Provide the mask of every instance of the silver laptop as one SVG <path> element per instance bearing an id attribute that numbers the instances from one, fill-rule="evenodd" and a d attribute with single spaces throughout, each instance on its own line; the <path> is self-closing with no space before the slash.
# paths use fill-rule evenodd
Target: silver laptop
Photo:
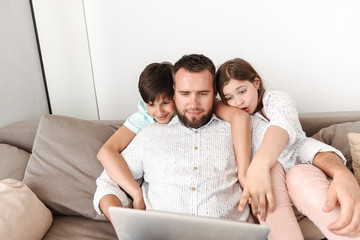
<path id="1" fill-rule="evenodd" d="M 189 239 L 204 240 L 266 240 L 269 232 L 269 228 L 265 226 L 225 219 L 218 219 L 164 212 L 154 211 L 146 211 L 115 207 L 109 207 L 109 213 L 114 227 L 119 240 L 163 240 L 167 239 L 172 240 L 191 240 Z"/>

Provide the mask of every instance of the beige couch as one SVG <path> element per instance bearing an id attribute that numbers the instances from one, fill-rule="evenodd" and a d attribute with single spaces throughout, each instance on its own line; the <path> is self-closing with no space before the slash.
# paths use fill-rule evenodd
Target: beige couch
<path id="1" fill-rule="evenodd" d="M 106 219 L 96 214 L 92 204 L 93 195 L 96 188 L 95 180 L 102 170 L 102 165 L 96 160 L 96 154 L 102 145 L 121 125 L 124 121 L 87 121 L 68 117 L 53 115 L 44 115 L 40 121 L 28 122 L 19 122 L 0 128 L 0 180 L 11 178 L 22 181 L 23 187 L 29 186 L 27 193 L 36 196 L 36 200 L 26 200 L 28 195 L 24 195 L 25 200 L 19 205 L 30 205 L 20 210 L 12 205 L 12 201 L 4 203 L 0 202 L 0 211 L 4 208 L 11 213 L 7 216 L 0 215 L 0 224 L 9 224 L 7 228 L 0 229 L 0 231 L 10 231 L 15 223 L 17 227 L 16 233 L 20 237 L 31 229 L 45 239 L 117 239 L 112 227 Z M 312 136 L 334 146 L 343 152 L 348 161 L 348 168 L 352 166 L 350 147 L 346 134 L 350 132 L 360 132 L 360 112 L 313 113 L 300 114 L 301 123 L 308 136 Z M 308 220 L 304 218 L 300 220 L 303 231 L 307 239 L 321 239 L 321 236 Z M 30 210 L 36 205 L 42 208 L 44 215 L 28 219 L 25 217 L 34 215 Z M 18 198 L 16 193 L 21 188 L 11 187 L 7 189 L 9 194 L 13 198 Z M 0 196 L 4 188 L 5 183 L 1 180 L 0 189 Z M 49 214 L 45 211 L 49 209 Z M 0 197 L 0 201 L 4 200 Z"/>

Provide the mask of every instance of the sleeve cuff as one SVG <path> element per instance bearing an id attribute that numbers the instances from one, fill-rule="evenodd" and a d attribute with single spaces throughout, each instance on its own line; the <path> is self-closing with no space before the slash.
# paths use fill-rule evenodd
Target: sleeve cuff
<path id="1" fill-rule="evenodd" d="M 123 207 L 127 208 L 131 207 L 132 201 L 127 196 L 124 191 L 122 191 L 118 185 L 108 176 L 105 170 L 104 170 L 100 176 L 96 179 L 97 188 L 94 195 L 93 203 L 95 211 L 100 215 L 104 215 L 99 206 L 100 201 L 104 196 L 109 195 L 114 195 L 119 198 Z"/>

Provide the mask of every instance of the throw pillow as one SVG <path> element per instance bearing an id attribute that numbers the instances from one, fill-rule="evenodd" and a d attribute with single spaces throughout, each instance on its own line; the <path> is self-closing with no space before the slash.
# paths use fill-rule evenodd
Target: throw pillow
<path id="1" fill-rule="evenodd" d="M 312 137 L 316 139 L 334 147 L 342 152 L 347 161 L 346 165 L 351 171 L 352 169 L 352 159 L 350 151 L 350 147 L 348 143 L 347 134 L 350 132 L 360 133 L 360 121 L 356 121 L 358 122 L 348 122 L 339 124 L 335 124 L 328 127 L 322 129 L 314 135 Z"/>
<path id="2" fill-rule="evenodd" d="M 21 180 L 23 179 L 25 171 L 28 161 L 30 157 L 30 153 L 27 152 L 16 147 L 6 144 L 0 144 L 0 180 L 11 178 L 22 181 Z"/>
<path id="3" fill-rule="evenodd" d="M 45 115 L 41 118 L 35 139 L 32 153 L 25 174 L 24 181 L 32 190 L 54 213 L 58 213 L 66 215 L 80 215 L 92 219 L 105 220 L 105 218 L 97 214 L 94 209 L 92 204 L 94 193 L 96 189 L 96 179 L 104 169 L 101 164 L 97 159 L 97 153 L 106 140 L 118 129 L 112 125 L 103 124 L 69 117 L 53 115 Z"/>
<path id="4" fill-rule="evenodd" d="M 348 137 L 351 151 L 352 159 L 352 165 L 355 177 L 360 185 L 360 133 L 348 133 Z"/>
<path id="5" fill-rule="evenodd" d="M 36 196 L 26 185 L 21 182 L 14 179 L 6 179 L 0 181 L 0 233 L 1 239 L 17 239 L 21 240 L 24 239 L 35 240 L 42 239 L 52 223 L 53 218 L 50 211 Z"/>

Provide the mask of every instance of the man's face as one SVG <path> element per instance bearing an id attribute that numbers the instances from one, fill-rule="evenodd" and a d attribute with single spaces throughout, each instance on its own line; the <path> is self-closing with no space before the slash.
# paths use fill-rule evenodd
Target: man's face
<path id="1" fill-rule="evenodd" d="M 175 75 L 174 80 L 174 89 L 175 91 L 174 96 L 176 111 L 178 116 L 180 120 L 185 126 L 193 128 L 198 128 L 206 124 L 211 118 L 213 111 L 213 106 L 215 99 L 216 94 L 215 94 L 213 86 L 213 78 L 210 71 L 206 70 L 202 72 L 196 73 L 188 71 L 181 67 Z"/>

